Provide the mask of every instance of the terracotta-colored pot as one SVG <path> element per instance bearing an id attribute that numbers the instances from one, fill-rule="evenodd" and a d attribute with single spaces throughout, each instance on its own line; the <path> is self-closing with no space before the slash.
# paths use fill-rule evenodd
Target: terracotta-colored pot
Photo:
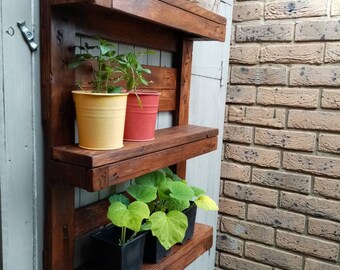
<path id="1" fill-rule="evenodd" d="M 137 93 L 143 106 L 141 106 L 135 93 L 129 93 L 127 104 L 126 116 L 125 123 L 124 140 L 129 141 L 150 141 L 154 139 L 155 129 L 158 110 L 160 93 L 156 92 L 141 92 L 143 91 Z"/>

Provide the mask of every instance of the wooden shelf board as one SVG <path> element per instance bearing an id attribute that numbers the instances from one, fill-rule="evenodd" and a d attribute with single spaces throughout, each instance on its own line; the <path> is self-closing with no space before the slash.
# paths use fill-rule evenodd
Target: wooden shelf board
<path id="1" fill-rule="evenodd" d="M 177 245 L 173 247 L 169 255 L 156 264 L 152 264 L 146 263 L 142 265 L 142 270 L 176 270 L 183 269 L 189 265 L 208 250 L 212 247 L 213 239 L 213 228 L 207 225 L 196 223 L 195 226 L 194 235 L 192 239 L 187 241 L 184 245 Z M 84 266 L 79 267 L 75 270 L 90 270 L 92 267 L 84 265 Z"/>
<path id="2" fill-rule="evenodd" d="M 68 184 L 91 191 L 98 191 L 107 187 L 118 184 L 147 173 L 212 151 L 217 148 L 217 141 L 218 129 L 189 125 L 182 125 L 156 131 L 155 140 L 147 142 L 126 142 L 124 147 L 120 149 L 104 151 L 97 151 L 82 149 L 75 145 L 60 146 L 53 149 L 53 158 L 56 160 L 51 162 L 54 173 L 53 177 L 57 182 L 62 180 Z"/>
<path id="3" fill-rule="evenodd" d="M 182 0 L 176 0 L 172 1 L 168 0 L 114 0 L 116 1 L 108 0 L 52 0 L 52 4 L 57 5 L 69 5 L 69 4 L 95 7 L 108 9 L 114 12 L 123 13 L 137 18 L 178 30 L 193 35 L 194 38 L 201 38 L 209 40 L 225 41 L 226 24 L 226 19 L 210 11 L 200 7 L 190 2 Z"/>

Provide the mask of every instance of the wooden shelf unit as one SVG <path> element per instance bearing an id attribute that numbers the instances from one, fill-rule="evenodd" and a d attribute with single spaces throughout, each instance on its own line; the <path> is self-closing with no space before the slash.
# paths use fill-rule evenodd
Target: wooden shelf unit
<path id="1" fill-rule="evenodd" d="M 42 108 L 45 144 L 45 215 L 44 270 L 73 270 L 74 244 L 75 239 L 107 223 L 106 214 L 108 202 L 104 200 L 75 210 L 75 186 L 90 191 L 97 191 L 166 166 L 176 164 L 177 174 L 184 178 L 186 166 L 185 160 L 215 150 L 217 146 L 217 129 L 208 128 L 188 125 L 193 40 L 224 40 L 226 20 L 222 17 L 205 10 L 186 0 L 41 0 L 41 68 Z M 77 80 L 89 81 L 88 71 L 75 72 L 67 68 L 67 64 L 74 56 L 74 49 L 77 35 L 100 37 L 118 42 L 171 52 L 174 56 L 174 66 L 170 68 L 166 67 L 151 67 L 153 72 L 150 79 L 156 82 L 149 87 L 161 92 L 160 111 L 174 111 L 174 127 L 157 131 L 155 141 L 140 143 L 126 143 L 124 148 L 110 151 L 91 151 L 78 148 L 74 143 L 74 126 L 75 114 L 71 91 Z M 185 266 L 211 247 L 212 229 L 208 226 L 198 225 L 193 240 L 182 246 L 177 247 L 160 265 L 146 266 L 142 269 L 178 269 Z M 177 268 L 166 268 L 176 264 Z"/>

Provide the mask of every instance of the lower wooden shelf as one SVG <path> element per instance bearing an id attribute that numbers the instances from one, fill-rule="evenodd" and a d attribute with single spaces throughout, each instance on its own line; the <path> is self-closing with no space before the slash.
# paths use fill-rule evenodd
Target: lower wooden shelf
<path id="1" fill-rule="evenodd" d="M 142 270 L 183 270 L 200 256 L 210 249 L 212 247 L 213 239 L 213 228 L 210 226 L 198 223 L 196 223 L 195 226 L 194 235 L 192 239 L 187 241 L 184 245 L 175 245 L 168 256 L 162 259 L 159 263 L 155 264 L 143 264 Z M 91 267 L 85 265 L 77 268 L 76 270 L 91 270 Z"/>

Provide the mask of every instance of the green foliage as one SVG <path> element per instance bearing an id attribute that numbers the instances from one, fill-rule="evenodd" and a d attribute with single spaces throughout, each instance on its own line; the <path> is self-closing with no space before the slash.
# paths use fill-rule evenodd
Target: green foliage
<path id="1" fill-rule="evenodd" d="M 99 39 L 99 46 L 91 46 L 87 43 L 83 46 L 75 46 L 80 49 L 81 53 L 75 55 L 75 59 L 67 65 L 70 69 L 74 69 L 84 64 L 90 64 L 92 69 L 93 75 L 93 79 L 92 83 L 96 89 L 92 92 L 99 93 L 120 93 L 122 88 L 114 85 L 113 84 L 121 80 L 121 76 L 117 76 L 119 72 L 116 67 L 117 65 L 117 53 L 114 49 L 115 45 L 105 40 Z M 99 51 L 99 54 L 95 53 Z"/>
<path id="2" fill-rule="evenodd" d="M 115 194 L 111 196 L 110 195 L 109 200 L 111 204 L 115 202 L 120 202 L 127 206 L 128 206 L 130 202 L 128 198 L 122 194 Z"/>
<path id="3" fill-rule="evenodd" d="M 157 198 L 157 188 L 156 188 L 153 186 L 135 185 L 133 185 L 128 187 L 127 192 L 134 198 L 138 201 L 143 201 L 141 202 L 149 203 Z"/>
<path id="4" fill-rule="evenodd" d="M 148 217 L 149 219 L 150 211 L 146 203 L 139 201 L 135 201 L 127 205 L 121 202 L 115 200 L 123 200 L 118 196 L 111 196 L 110 199 L 111 204 L 110 205 L 107 214 L 108 219 L 116 226 L 122 228 L 121 233 L 120 244 L 123 245 L 128 241 L 126 238 L 126 229 L 131 229 L 134 233 L 129 240 L 135 237 L 135 236 L 141 229 L 142 221 Z"/>
<path id="5" fill-rule="evenodd" d="M 148 85 L 149 81 L 144 78 L 145 73 L 149 74 L 152 72 L 148 69 L 143 68 L 138 59 L 141 55 L 154 53 L 151 51 L 146 51 L 144 52 L 130 52 L 126 54 L 122 54 L 117 56 L 118 68 L 122 75 L 122 79 L 126 82 L 126 89 L 135 93 L 137 88 L 141 84 Z"/>
<path id="6" fill-rule="evenodd" d="M 166 214 L 166 213 L 159 211 L 155 212 L 150 216 L 151 228 L 152 234 L 157 237 L 160 242 L 165 249 L 168 249 L 175 244 L 182 241 L 185 235 L 186 230 L 188 226 L 188 221 L 186 215 L 179 211 L 174 210 Z"/>

